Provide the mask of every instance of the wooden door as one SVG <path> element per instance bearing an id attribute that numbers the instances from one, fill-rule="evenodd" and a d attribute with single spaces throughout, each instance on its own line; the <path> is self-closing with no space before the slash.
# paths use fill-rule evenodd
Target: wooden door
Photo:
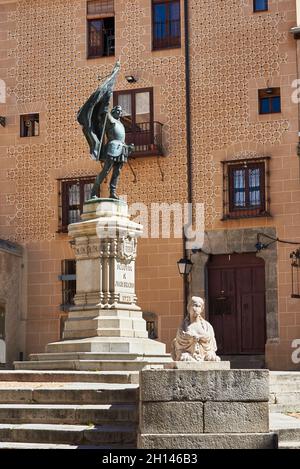
<path id="1" fill-rule="evenodd" d="M 264 261 L 256 257 L 254 253 L 223 255 L 212 256 L 208 264 L 208 296 L 209 320 L 214 328 L 219 354 L 264 354 L 266 333 L 265 320 L 265 276 Z"/>

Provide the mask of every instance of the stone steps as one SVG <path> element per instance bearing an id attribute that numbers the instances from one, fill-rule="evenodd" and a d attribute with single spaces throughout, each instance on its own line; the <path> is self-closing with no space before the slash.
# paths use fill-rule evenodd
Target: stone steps
<path id="1" fill-rule="evenodd" d="M 160 354 L 166 358 L 166 360 L 170 359 L 170 355 L 165 353 L 165 345 L 156 341 L 143 338 L 109 337 L 93 337 L 91 338 L 85 338 L 77 340 L 78 339 L 51 343 L 46 346 L 46 353 L 58 353 L 73 352 L 77 353 L 82 352 L 107 353 L 124 353 L 151 356 L 156 356 Z"/>
<path id="2" fill-rule="evenodd" d="M 0 424 L 0 441 L 5 442 L 14 442 L 47 443 L 81 445 L 103 445 L 118 444 L 121 448 L 123 444 L 135 445 L 136 440 L 136 425 L 132 424 L 124 424 L 112 425 L 106 424 L 99 426 L 90 425 L 44 424 Z"/>
<path id="3" fill-rule="evenodd" d="M 270 372 L 270 412 L 300 412 L 300 372 Z"/>
<path id="4" fill-rule="evenodd" d="M 76 450 L 80 449 L 87 450 L 93 449 L 102 450 L 108 450 L 106 449 L 113 450 L 120 449 L 120 445 L 118 444 L 104 445 L 106 446 L 96 445 L 77 445 L 55 444 L 32 443 L 10 442 L 0 442 L 0 450 L 5 449 L 16 449 L 16 450 L 20 449 L 24 450 L 45 449 L 53 450 L 60 449 Z M 123 444 L 121 449 L 135 449 L 136 445 L 135 444 L 127 445 Z"/>
<path id="5" fill-rule="evenodd" d="M 141 318 L 123 318 L 102 316 L 98 316 L 94 318 L 79 317 L 71 318 L 69 317 L 65 323 L 64 334 L 68 331 L 77 330 L 81 330 L 98 329 L 98 336 L 101 336 L 101 330 L 109 331 L 113 331 L 117 330 L 122 331 L 131 331 L 131 334 L 127 337 L 134 336 L 134 331 L 141 331 L 145 332 L 145 321 Z M 143 334 L 143 337 L 147 337 L 148 335 Z"/>
<path id="6" fill-rule="evenodd" d="M 291 441 L 285 442 L 279 442 L 278 445 L 278 449 L 286 449 L 290 450 L 294 449 L 296 450 L 300 450 L 300 441 Z"/>
<path id="7" fill-rule="evenodd" d="M 132 338 L 144 338 L 144 339 L 148 337 L 148 332 L 143 330 L 123 329 L 117 328 L 108 328 L 100 327 L 96 329 L 88 328 L 88 325 L 86 329 L 72 329 L 64 330 L 63 337 L 65 339 L 82 339 L 87 337 L 91 337 L 95 336 L 95 332 L 98 337 L 104 337 L 113 338 L 117 337 Z M 84 324 L 78 324 L 78 328 L 79 326 L 83 327 Z M 73 323 L 74 328 L 76 323 Z"/>
<path id="8" fill-rule="evenodd" d="M 20 383 L 25 382 L 70 382 L 110 383 L 123 384 L 138 384 L 139 380 L 139 371 L 115 371 L 97 372 L 81 371 L 83 372 L 75 371 L 46 371 L 16 370 L 14 371 L 6 370 L 4 371 L 0 371 L 0 382 L 17 381 Z"/>
<path id="9" fill-rule="evenodd" d="M 279 408 L 281 412 L 300 412 L 300 391 L 293 391 L 295 392 L 290 392 L 270 393 L 270 410 L 275 411 Z"/>
<path id="10" fill-rule="evenodd" d="M 300 412 L 300 407 L 297 403 L 297 405 L 287 404 L 269 404 L 269 409 L 271 413 L 281 413 L 286 414 L 292 412 Z"/>
<path id="11" fill-rule="evenodd" d="M 18 424 L 29 423 L 41 424 L 47 422 L 47 424 L 54 424 L 87 425 L 91 424 L 98 425 L 105 423 L 115 422 L 122 423 L 134 423 L 138 421 L 138 414 L 136 405 L 132 404 L 88 405 L 67 405 L 49 404 L 45 405 L 37 404 L 0 404 L 0 424 Z"/>
<path id="12" fill-rule="evenodd" d="M 136 403 L 138 398 L 138 385 L 128 384 L 128 385 L 96 383 L 53 383 L 51 386 L 50 383 L 33 383 L 22 383 L 22 388 L 18 387 L 20 383 L 9 383 L 11 386 L 5 386 L 5 383 L 0 383 L 0 403 L 5 404 L 9 403 L 20 404 L 76 404 L 80 405 L 85 404 L 109 404 L 132 403 Z"/>
<path id="13" fill-rule="evenodd" d="M 110 352 L 106 353 L 92 352 L 65 352 L 61 353 L 50 353 L 30 354 L 30 361 L 41 361 L 74 360 L 97 361 L 150 361 L 161 361 L 165 362 L 165 357 L 158 355 L 152 355 L 150 358 L 144 355 L 131 353 L 116 353 Z"/>
<path id="14" fill-rule="evenodd" d="M 89 371 L 139 371 L 148 365 L 150 367 L 162 367 L 166 360 L 162 358 L 161 360 L 155 359 L 147 361 L 137 360 L 50 360 L 41 360 L 21 362 L 15 362 L 14 365 L 17 370 L 66 370 Z"/>
<path id="15" fill-rule="evenodd" d="M 124 383 L 104 383 L 97 380 L 102 380 L 107 374 L 77 372 L 19 371 L 2 371 L 0 377 L 0 449 L 113 449 L 136 448 L 138 417 L 138 384 Z M 118 380 L 120 376 L 128 378 L 132 374 L 115 372 L 108 375 L 112 379 Z M 57 382 L 52 380 L 58 378 Z"/>
<path id="16" fill-rule="evenodd" d="M 221 355 L 222 362 L 223 361 L 230 361 L 231 367 L 231 369 L 261 369 L 265 368 L 265 356 L 263 355 L 250 355 L 252 356 L 246 355 Z"/>
<path id="17" fill-rule="evenodd" d="M 300 449 L 300 419 L 280 413 L 270 413 L 270 425 L 271 431 L 277 432 L 278 440 L 278 449 Z"/>

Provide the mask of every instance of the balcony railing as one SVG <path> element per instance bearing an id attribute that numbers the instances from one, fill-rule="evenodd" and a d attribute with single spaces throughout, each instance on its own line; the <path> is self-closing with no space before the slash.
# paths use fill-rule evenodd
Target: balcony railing
<path id="1" fill-rule="evenodd" d="M 153 121 L 155 122 L 145 122 L 136 124 L 133 129 L 126 129 L 126 141 L 128 144 L 132 143 L 136 146 L 132 156 L 134 157 L 139 156 L 159 156 L 163 155 L 162 138 L 162 129 L 163 125 L 159 122 Z"/>
<path id="2" fill-rule="evenodd" d="M 153 27 L 153 49 L 159 49 L 175 47 L 180 47 L 181 43 L 181 30 L 180 19 L 163 22 L 154 22 Z"/>

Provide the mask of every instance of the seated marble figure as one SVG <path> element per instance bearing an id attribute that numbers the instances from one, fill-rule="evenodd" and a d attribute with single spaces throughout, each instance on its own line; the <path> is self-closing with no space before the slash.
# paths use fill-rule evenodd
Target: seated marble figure
<path id="1" fill-rule="evenodd" d="M 181 326 L 178 330 L 175 338 L 172 343 L 171 357 L 175 361 L 194 361 L 196 362 L 211 361 L 219 362 L 221 358 L 216 355 L 217 348 L 214 331 L 210 323 L 203 318 L 201 314 L 204 312 L 204 301 L 202 298 L 193 296 L 188 303 L 188 315 L 183 322 Z"/>

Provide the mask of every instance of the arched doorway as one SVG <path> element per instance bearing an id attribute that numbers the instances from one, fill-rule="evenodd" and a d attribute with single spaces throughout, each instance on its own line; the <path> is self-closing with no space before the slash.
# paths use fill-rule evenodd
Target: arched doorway
<path id="1" fill-rule="evenodd" d="M 207 265 L 208 273 L 208 310 L 209 320 L 214 327 L 219 355 L 259 355 L 265 353 L 266 333 L 266 299 L 265 276 L 265 263 L 263 259 L 256 257 L 255 253 L 236 253 L 221 255 L 211 255 Z"/>

